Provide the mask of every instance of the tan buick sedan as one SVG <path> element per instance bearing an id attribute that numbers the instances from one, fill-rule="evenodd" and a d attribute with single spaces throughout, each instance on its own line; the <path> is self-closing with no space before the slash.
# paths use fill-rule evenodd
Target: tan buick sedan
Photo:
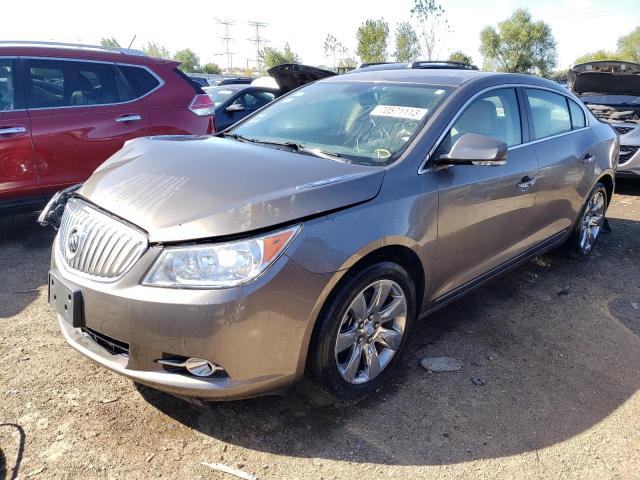
<path id="1" fill-rule="evenodd" d="M 405 68 L 334 76 L 296 89 L 214 137 L 158 137 L 133 140 L 95 171 L 84 185 L 55 197 L 41 217 L 51 222 L 64 208 L 51 262 L 49 297 L 62 333 L 70 345 L 96 362 L 139 383 L 192 399 L 237 399 L 285 389 L 306 374 L 338 398 L 352 399 L 374 391 L 391 375 L 415 322 L 498 274 L 542 252 L 560 246 L 574 255 L 588 255 L 597 241 L 613 190 L 619 142 L 611 127 L 598 121 L 571 92 L 549 81 L 527 76 L 462 70 Z"/>

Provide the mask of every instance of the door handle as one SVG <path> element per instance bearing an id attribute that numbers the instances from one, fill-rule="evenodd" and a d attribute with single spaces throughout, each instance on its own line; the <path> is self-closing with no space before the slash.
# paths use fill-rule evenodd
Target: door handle
<path id="1" fill-rule="evenodd" d="M 586 154 L 585 154 L 581 160 L 581 162 L 584 166 L 588 166 L 593 162 L 594 158 L 594 156 L 588 153 Z"/>
<path id="2" fill-rule="evenodd" d="M 10 127 L 0 128 L 0 135 L 10 135 L 21 134 L 26 133 L 26 128 L 22 126 L 16 126 L 14 127 Z"/>
<path id="3" fill-rule="evenodd" d="M 116 118 L 115 122 L 118 123 L 124 123 L 140 121 L 143 118 L 139 115 L 137 114 L 133 114 L 131 115 L 124 115 L 120 117 Z"/>
<path id="4" fill-rule="evenodd" d="M 520 190 L 524 192 L 529 190 L 536 182 L 536 178 L 535 177 L 531 177 L 527 175 L 527 176 L 523 177 L 519 183 L 518 182 L 517 186 Z"/>

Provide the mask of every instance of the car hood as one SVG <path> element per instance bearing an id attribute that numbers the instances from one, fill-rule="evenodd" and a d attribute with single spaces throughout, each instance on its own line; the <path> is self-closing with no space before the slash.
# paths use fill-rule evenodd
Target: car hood
<path id="1" fill-rule="evenodd" d="M 280 89 L 280 93 L 285 93 L 308 83 L 325 78 L 336 75 L 336 73 L 331 71 L 305 65 L 297 64 L 282 64 L 268 70 L 268 74 L 274 78 Z"/>
<path id="2" fill-rule="evenodd" d="M 78 192 L 81 197 L 147 231 L 151 242 L 177 242 L 241 234 L 292 222 L 300 219 L 346 207 L 372 199 L 379 192 L 385 172 L 384 168 L 352 164 L 216 137 L 182 137 L 141 138 L 127 142 L 123 148 L 97 169 Z"/>
<path id="3" fill-rule="evenodd" d="M 640 95 L 640 65 L 634 63 L 615 61 L 598 61 L 577 65 L 569 71 L 568 84 L 570 89 L 579 95 L 589 93 L 593 94 L 630 95 Z"/>

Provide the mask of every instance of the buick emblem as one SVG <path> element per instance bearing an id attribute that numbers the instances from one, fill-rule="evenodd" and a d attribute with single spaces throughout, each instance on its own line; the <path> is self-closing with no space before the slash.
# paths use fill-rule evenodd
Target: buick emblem
<path id="1" fill-rule="evenodd" d="M 67 249 L 70 257 L 74 256 L 77 252 L 80 246 L 81 239 L 81 235 L 77 227 L 74 227 L 71 231 L 68 237 L 67 242 Z"/>

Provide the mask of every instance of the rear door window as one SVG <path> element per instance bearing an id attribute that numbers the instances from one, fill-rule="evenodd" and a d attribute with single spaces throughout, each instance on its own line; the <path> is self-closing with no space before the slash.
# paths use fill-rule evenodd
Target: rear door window
<path id="1" fill-rule="evenodd" d="M 534 132 L 534 139 L 540 139 L 570 131 L 572 128 L 570 115 L 566 97 L 562 95 L 543 90 L 535 89 L 526 89 L 526 95 L 530 108 L 533 122 Z"/>
<path id="2" fill-rule="evenodd" d="M 8 59 L 0 59 L 0 111 L 7 111 L 16 110 L 24 108 L 22 96 L 18 94 L 18 86 L 16 82 L 17 77 L 15 68 L 16 62 L 14 59 Z"/>
<path id="3" fill-rule="evenodd" d="M 27 85 L 27 98 L 28 108 L 32 109 L 115 104 L 125 100 L 125 95 L 121 94 L 122 89 L 115 66 L 110 63 L 39 59 L 30 59 L 26 61 Z"/>

